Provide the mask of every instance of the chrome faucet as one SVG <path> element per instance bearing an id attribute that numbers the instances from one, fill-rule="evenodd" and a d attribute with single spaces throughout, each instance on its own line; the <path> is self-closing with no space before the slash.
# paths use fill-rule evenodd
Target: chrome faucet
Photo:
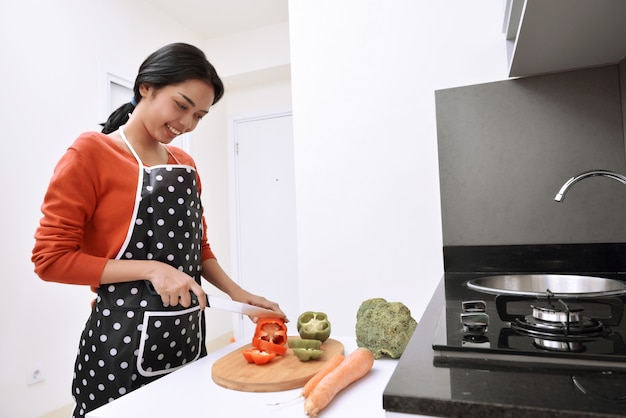
<path id="1" fill-rule="evenodd" d="M 604 170 L 593 170 L 581 173 L 567 180 L 556 195 L 554 200 L 561 203 L 564 198 L 564 196 L 570 187 L 577 182 L 586 178 L 596 176 L 601 176 L 611 178 L 625 185 L 626 185 L 626 176 L 621 174 L 610 171 Z"/>

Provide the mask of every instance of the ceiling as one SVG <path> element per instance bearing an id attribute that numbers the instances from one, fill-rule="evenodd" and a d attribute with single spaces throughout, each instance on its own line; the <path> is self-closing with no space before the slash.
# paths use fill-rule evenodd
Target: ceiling
<path id="1" fill-rule="evenodd" d="M 516 37 L 514 52 L 512 52 L 509 77 L 527 76 L 619 62 L 626 54 L 626 27 L 623 23 L 626 15 L 626 0 L 576 0 L 555 0 L 548 2 L 541 0 L 508 0 L 514 7 L 510 16 L 516 26 L 523 13 L 523 23 L 512 37 Z M 289 21 L 287 0 L 144 0 L 189 29 L 203 39 L 209 39 Z M 514 14 L 518 15 L 514 21 Z"/>
<path id="2" fill-rule="evenodd" d="M 288 0 L 153 0 L 143 0 L 161 10 L 174 19 L 190 29 L 204 39 L 208 39 L 228 35 L 233 33 L 251 30 L 266 26 L 284 22 L 288 22 Z"/>

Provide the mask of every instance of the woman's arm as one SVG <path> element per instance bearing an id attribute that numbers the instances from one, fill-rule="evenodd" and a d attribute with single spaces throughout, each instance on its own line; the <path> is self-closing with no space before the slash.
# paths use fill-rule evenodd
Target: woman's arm
<path id="1" fill-rule="evenodd" d="M 36 274 L 45 281 L 82 285 L 88 285 L 95 291 L 99 285 L 103 270 L 108 260 L 115 258 L 126 236 L 132 218 L 137 186 L 137 163 L 128 159 L 124 151 L 105 135 L 91 132 L 82 135 L 72 144 L 56 165 L 41 206 L 42 216 L 34 235 L 35 239 L 32 256 Z"/>

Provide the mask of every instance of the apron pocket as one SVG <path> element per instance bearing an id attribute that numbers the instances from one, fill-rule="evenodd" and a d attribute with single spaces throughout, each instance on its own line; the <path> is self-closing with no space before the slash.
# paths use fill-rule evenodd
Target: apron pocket
<path id="1" fill-rule="evenodd" d="M 195 360 L 200 356 L 202 343 L 201 320 L 202 313 L 199 305 L 180 311 L 146 311 L 144 314 L 137 360 L 137 370 L 142 376 L 149 377 L 167 374 Z"/>

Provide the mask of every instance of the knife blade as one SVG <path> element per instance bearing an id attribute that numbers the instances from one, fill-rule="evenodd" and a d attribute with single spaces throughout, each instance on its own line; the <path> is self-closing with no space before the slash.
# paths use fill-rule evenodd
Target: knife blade
<path id="1" fill-rule="evenodd" d="M 284 318 L 284 315 L 274 311 L 256 306 L 242 303 L 228 299 L 223 298 L 212 295 L 207 295 L 207 307 L 224 310 L 245 315 L 252 317 L 263 318 L 263 317 Z"/>

